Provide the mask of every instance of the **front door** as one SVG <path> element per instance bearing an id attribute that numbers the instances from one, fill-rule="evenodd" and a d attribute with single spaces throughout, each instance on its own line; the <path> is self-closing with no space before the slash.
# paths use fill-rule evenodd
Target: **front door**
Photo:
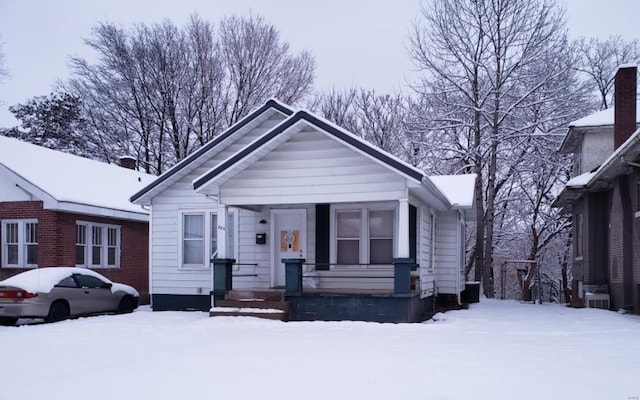
<path id="1" fill-rule="evenodd" d="M 285 276 L 284 265 L 280 260 L 288 258 L 307 258 L 307 209 L 282 209 L 282 210 L 271 210 L 271 219 L 273 223 L 272 238 L 272 252 L 273 256 L 272 265 L 272 286 L 285 286 Z"/>

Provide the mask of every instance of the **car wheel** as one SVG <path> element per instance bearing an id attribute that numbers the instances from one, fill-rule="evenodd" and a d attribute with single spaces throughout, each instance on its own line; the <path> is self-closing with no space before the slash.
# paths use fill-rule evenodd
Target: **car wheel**
<path id="1" fill-rule="evenodd" d="M 17 323 L 18 319 L 19 318 L 13 317 L 0 317 L 0 325 L 5 326 L 9 326 L 14 325 Z"/>
<path id="2" fill-rule="evenodd" d="M 137 306 L 137 304 L 135 300 L 132 296 L 128 295 L 122 298 L 119 304 L 117 311 L 118 314 L 130 313 L 134 311 Z"/>
<path id="3" fill-rule="evenodd" d="M 57 301 L 52 303 L 50 307 L 49 313 L 45 319 L 46 322 L 56 322 L 64 320 L 68 318 L 70 313 L 68 305 L 61 301 Z"/>

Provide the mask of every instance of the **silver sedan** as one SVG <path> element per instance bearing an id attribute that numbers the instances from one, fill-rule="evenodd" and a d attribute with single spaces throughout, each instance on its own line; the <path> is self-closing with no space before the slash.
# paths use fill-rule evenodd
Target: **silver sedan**
<path id="1" fill-rule="evenodd" d="M 131 312 L 138 307 L 139 295 L 137 291 L 130 286 L 112 282 L 105 277 L 91 270 L 73 267 L 47 267 L 26 271 L 0 282 L 0 325 L 14 325 L 19 318 L 43 318 L 48 322 L 54 322 L 77 316 L 105 313 L 126 313 Z"/>

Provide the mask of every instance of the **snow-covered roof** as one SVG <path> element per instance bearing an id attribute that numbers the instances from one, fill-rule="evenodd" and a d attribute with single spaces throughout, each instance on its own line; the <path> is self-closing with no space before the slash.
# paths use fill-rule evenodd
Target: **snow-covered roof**
<path id="1" fill-rule="evenodd" d="M 610 108 L 594 113 L 569 123 L 569 127 L 576 127 L 609 126 L 609 125 L 613 126 L 614 122 L 614 107 L 610 107 Z M 636 118 L 636 122 L 640 124 L 640 113 L 637 113 Z M 637 106 L 640 110 L 640 101 Z"/>
<path id="2" fill-rule="evenodd" d="M 57 151 L 0 135 L 0 165 L 26 183 L 20 187 L 45 202 L 45 208 L 56 209 L 100 215 L 142 220 L 148 220 L 147 212 L 140 207 L 129 202 L 129 196 L 152 182 L 157 177 L 145 173 Z M 79 210 L 78 206 L 89 206 L 93 209 Z"/>
<path id="3" fill-rule="evenodd" d="M 579 187 L 583 187 L 587 185 L 593 176 L 595 176 L 596 172 L 597 171 L 593 171 L 585 173 L 584 173 L 573 178 L 569 180 L 566 184 L 566 186 L 572 188 Z"/>
<path id="4" fill-rule="evenodd" d="M 477 175 L 475 174 L 466 174 L 464 175 L 451 175 L 429 176 L 429 178 L 435 185 L 445 196 L 454 207 L 461 208 L 473 207 L 474 197 L 474 188 Z"/>
<path id="5" fill-rule="evenodd" d="M 9 286 L 16 287 L 31 293 L 50 293 L 54 286 L 64 279 L 74 274 L 79 274 L 92 276 L 112 284 L 111 290 L 114 294 L 117 291 L 122 291 L 137 297 L 139 294 L 135 289 L 127 285 L 112 282 L 107 278 L 96 272 L 88 269 L 75 267 L 46 267 L 42 268 L 37 268 L 23 272 L 0 282 L 0 286 Z"/>

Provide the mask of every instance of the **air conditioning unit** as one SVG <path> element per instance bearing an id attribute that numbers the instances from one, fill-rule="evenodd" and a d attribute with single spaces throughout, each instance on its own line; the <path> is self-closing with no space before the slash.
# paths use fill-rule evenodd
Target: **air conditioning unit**
<path id="1" fill-rule="evenodd" d="M 609 294 L 603 293 L 594 293 L 587 292 L 585 295 L 585 306 L 588 308 L 595 308 L 609 310 L 610 308 L 610 298 Z"/>

